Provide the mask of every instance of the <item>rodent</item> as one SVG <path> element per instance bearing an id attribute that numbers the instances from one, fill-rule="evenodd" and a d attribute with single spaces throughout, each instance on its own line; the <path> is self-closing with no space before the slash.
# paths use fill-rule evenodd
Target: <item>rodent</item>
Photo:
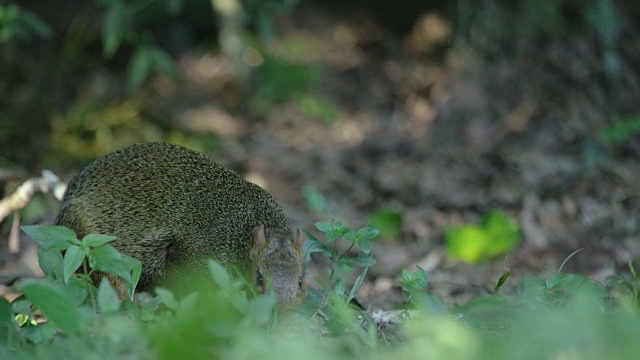
<path id="1" fill-rule="evenodd" d="M 113 152 L 96 159 L 70 181 L 62 201 L 56 224 L 72 228 L 80 239 L 91 232 L 116 236 L 110 244 L 120 251 L 141 261 L 143 266 L 137 290 L 148 290 L 162 281 L 172 266 L 182 264 L 197 272 L 208 274 L 206 263 L 208 258 L 214 259 L 230 270 L 237 268 L 260 294 L 273 288 L 280 305 L 290 306 L 298 303 L 303 295 L 303 261 L 302 250 L 303 236 L 299 229 L 294 234 L 282 209 L 269 193 L 201 153 L 173 144 L 157 142 L 136 144 Z M 126 294 L 123 283 L 117 283 L 110 277 L 120 295 Z"/>

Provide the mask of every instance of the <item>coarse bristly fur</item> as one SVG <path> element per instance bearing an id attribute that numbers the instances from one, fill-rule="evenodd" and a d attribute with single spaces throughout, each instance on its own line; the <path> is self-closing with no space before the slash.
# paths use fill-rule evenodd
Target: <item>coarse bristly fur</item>
<path id="1" fill-rule="evenodd" d="M 272 196 L 260 187 L 247 181 L 204 155 L 181 146 L 165 143 L 143 143 L 130 146 L 98 158 L 70 181 L 55 223 L 72 228 L 80 238 L 90 233 L 108 234 L 117 237 L 111 244 L 121 252 L 142 261 L 143 267 L 138 289 L 144 291 L 161 282 L 172 267 L 179 265 L 207 274 L 206 262 L 210 257 L 229 269 L 238 268 L 259 292 L 274 290 L 281 305 L 294 305 L 301 299 L 303 290 L 303 260 L 301 252 L 303 239 L 300 230 L 294 235 L 281 208 Z M 122 283 L 113 283 L 122 297 L 125 293 Z"/>

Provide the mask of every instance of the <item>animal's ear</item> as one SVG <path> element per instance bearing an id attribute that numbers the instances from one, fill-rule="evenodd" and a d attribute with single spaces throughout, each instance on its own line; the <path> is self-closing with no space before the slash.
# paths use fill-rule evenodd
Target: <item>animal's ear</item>
<path id="1" fill-rule="evenodd" d="M 296 236 L 294 242 L 294 246 L 295 246 L 300 249 L 302 249 L 303 244 L 304 240 L 304 236 L 301 230 L 298 228 L 296 232 Z"/>
<path id="2" fill-rule="evenodd" d="M 266 246 L 266 240 L 264 230 L 264 226 L 265 225 L 261 224 L 254 227 L 252 232 L 253 238 L 252 250 L 255 250 L 263 248 Z"/>

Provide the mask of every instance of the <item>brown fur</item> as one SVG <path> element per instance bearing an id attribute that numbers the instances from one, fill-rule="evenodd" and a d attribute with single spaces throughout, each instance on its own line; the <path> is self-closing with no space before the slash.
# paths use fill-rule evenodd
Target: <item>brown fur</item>
<path id="1" fill-rule="evenodd" d="M 265 279 L 263 290 L 274 289 L 281 304 L 294 304 L 302 297 L 302 236 L 299 231 L 294 235 L 282 210 L 273 197 L 258 186 L 249 182 L 203 155 L 180 146 L 164 143 L 144 143 L 131 146 L 103 156 L 88 166 L 69 183 L 56 223 L 73 229 L 80 238 L 92 232 L 117 236 L 112 245 L 122 252 L 142 261 L 143 269 L 138 289 L 145 290 L 155 285 L 166 276 L 167 269 L 179 264 L 206 274 L 206 258 L 213 258 L 229 269 L 236 267 L 256 286 L 257 272 Z M 122 284 L 114 284 L 119 290 L 122 295 Z"/>

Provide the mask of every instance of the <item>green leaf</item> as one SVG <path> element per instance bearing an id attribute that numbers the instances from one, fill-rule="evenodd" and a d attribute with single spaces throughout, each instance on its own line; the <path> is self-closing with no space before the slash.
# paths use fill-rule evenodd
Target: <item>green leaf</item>
<path id="1" fill-rule="evenodd" d="M 41 323 L 35 326 L 27 326 L 24 331 L 24 335 L 25 339 L 34 344 L 41 344 L 50 341 L 55 337 L 56 331 L 56 325 L 52 322 L 48 322 L 44 323 Z"/>
<path id="2" fill-rule="evenodd" d="M 112 313 L 116 312 L 120 309 L 121 301 L 116 292 L 107 278 L 103 277 L 99 285 L 98 289 L 97 298 L 97 302 L 98 310 L 102 313 Z"/>
<path id="3" fill-rule="evenodd" d="M 174 294 L 169 290 L 158 286 L 155 290 L 156 295 L 160 298 L 163 304 L 169 309 L 173 311 L 176 311 L 180 309 L 180 304 L 177 300 Z"/>
<path id="4" fill-rule="evenodd" d="M 484 252 L 489 257 L 504 253 L 509 250 L 520 241 L 520 231 L 517 223 L 509 218 L 507 214 L 501 211 L 492 211 L 484 216 L 481 222 L 481 226 L 487 235 L 490 241 L 487 245 Z"/>
<path id="5" fill-rule="evenodd" d="M 373 257 L 372 255 L 364 254 L 360 254 L 355 258 L 353 259 L 355 263 L 359 265 L 361 267 L 369 267 L 374 265 L 378 262 Z"/>
<path id="6" fill-rule="evenodd" d="M 363 229 L 358 230 L 358 235 L 357 237 L 359 241 L 372 239 L 376 237 L 380 234 L 380 229 L 374 227 L 370 227 L 368 226 L 366 227 L 361 228 Z"/>
<path id="7" fill-rule="evenodd" d="M 141 275 L 142 267 L 142 263 L 136 259 L 130 257 L 130 266 L 132 267 L 131 274 L 131 279 L 132 277 L 131 283 L 125 283 L 127 287 L 129 298 L 133 300 L 133 296 Z"/>
<path id="8" fill-rule="evenodd" d="M 358 242 L 358 244 L 363 253 L 368 254 L 370 253 L 371 249 L 371 244 L 369 239 L 362 239 L 362 240 Z"/>
<path id="9" fill-rule="evenodd" d="M 47 277 L 54 279 L 61 279 L 63 276 L 63 257 L 62 253 L 58 250 L 47 250 L 41 247 L 38 251 L 38 262 L 41 269 Z"/>
<path id="10" fill-rule="evenodd" d="M 213 260 L 209 260 L 208 267 L 214 283 L 221 287 L 223 289 L 229 289 L 231 284 L 231 279 L 228 273 L 224 267 L 219 263 Z"/>
<path id="11" fill-rule="evenodd" d="M 147 78 L 151 72 L 153 63 L 153 59 L 148 46 L 142 45 L 137 47 L 134 54 L 127 67 L 127 89 L 130 91 L 137 89 Z"/>
<path id="12" fill-rule="evenodd" d="M 325 236 L 328 241 L 336 240 L 341 236 L 347 233 L 350 229 L 344 227 L 340 221 L 332 221 L 330 222 L 318 222 L 314 224 L 317 229 L 325 234 Z"/>
<path id="13" fill-rule="evenodd" d="M 68 294 L 73 303 L 79 306 L 83 304 L 87 297 L 88 293 L 87 286 L 87 282 L 91 283 L 91 279 L 82 279 L 78 277 L 71 277 L 68 282 L 64 287 L 65 292 Z"/>
<path id="14" fill-rule="evenodd" d="M 599 139 L 601 143 L 606 144 L 619 145 L 628 141 L 631 137 L 640 133 L 640 116 L 622 117 L 617 116 L 613 118 L 612 123 L 602 130 L 599 135 Z"/>
<path id="15" fill-rule="evenodd" d="M 324 233 L 328 233 L 331 232 L 333 222 L 316 222 L 314 225 L 318 230 Z"/>
<path id="16" fill-rule="evenodd" d="M 389 207 L 385 207 L 378 210 L 370 216 L 369 220 L 369 224 L 373 227 L 380 229 L 381 235 L 384 239 L 393 238 L 397 238 L 399 235 L 402 227 L 403 219 L 403 214 Z"/>
<path id="17" fill-rule="evenodd" d="M 568 273 L 564 274 L 555 274 L 548 277 L 545 282 L 547 289 L 552 289 L 560 287 L 563 285 L 565 285 L 574 279 L 575 275 L 573 274 Z"/>
<path id="18" fill-rule="evenodd" d="M 506 281 L 507 279 L 510 275 L 510 271 L 508 270 L 507 269 L 499 279 L 496 284 L 494 288 L 494 291 L 498 291 Z"/>
<path id="19" fill-rule="evenodd" d="M 52 28 L 38 16 L 31 12 L 21 9 L 21 20 L 29 30 L 37 35 L 42 38 L 50 38 L 53 33 Z"/>
<path id="20" fill-rule="evenodd" d="M 258 326 L 263 326 L 268 325 L 272 318 L 273 312 L 277 304 L 277 297 L 273 294 L 268 294 L 251 299 L 247 307 L 248 311 L 248 314 L 253 321 L 254 324 Z"/>
<path id="21" fill-rule="evenodd" d="M 357 277 L 346 300 L 346 303 L 349 303 L 355 296 L 357 292 L 357 291 L 361 286 L 368 270 L 368 267 L 365 267 L 361 274 Z"/>
<path id="22" fill-rule="evenodd" d="M 154 46 L 149 48 L 149 57 L 151 58 L 152 66 L 153 70 L 157 71 L 168 76 L 172 78 L 176 77 L 178 73 L 175 64 L 174 60 L 162 49 L 156 46 Z"/>
<path id="23" fill-rule="evenodd" d="M 79 246 L 73 245 L 66 250 L 64 256 L 63 264 L 63 268 L 64 282 L 67 283 L 72 274 L 81 266 L 85 258 L 85 254 Z"/>
<path id="24" fill-rule="evenodd" d="M 409 272 L 407 269 L 406 274 L 403 270 L 403 279 L 407 279 L 407 282 L 411 284 L 411 285 L 420 289 L 425 289 L 428 285 L 428 277 L 425 270 L 421 266 L 416 266 L 416 269 L 413 274 L 409 274 Z"/>
<path id="25" fill-rule="evenodd" d="M 108 3 L 103 22 L 102 34 L 103 44 L 103 53 L 105 57 L 109 58 L 113 56 L 120 46 L 127 30 L 129 20 L 126 6 L 121 0 L 115 0 Z"/>
<path id="26" fill-rule="evenodd" d="M 359 240 L 358 235 L 358 233 L 351 229 L 349 229 L 344 233 L 343 238 L 343 240 L 348 242 L 350 243 L 354 243 L 358 241 Z"/>
<path id="27" fill-rule="evenodd" d="M 81 241 L 83 245 L 91 247 L 96 247 L 101 246 L 116 239 L 116 237 L 108 235 L 98 234 L 87 234 Z"/>
<path id="28" fill-rule="evenodd" d="M 318 252 L 327 257 L 331 257 L 332 254 L 331 249 L 316 239 L 307 239 L 303 245 L 303 253 L 305 257 L 305 261 L 308 262 L 310 258 L 310 254 L 313 253 Z"/>
<path id="29" fill-rule="evenodd" d="M 133 284 L 132 272 L 139 262 L 133 258 L 120 254 L 116 249 L 109 245 L 104 245 L 102 246 L 91 249 L 89 255 L 89 266 L 93 269 L 109 273 L 117 276 L 123 279 L 128 284 Z"/>
<path id="30" fill-rule="evenodd" d="M 317 212 L 321 212 L 326 210 L 328 206 L 328 202 L 324 196 L 316 190 L 313 186 L 305 185 L 302 190 L 302 196 L 307 203 L 307 205 L 312 211 Z"/>
<path id="31" fill-rule="evenodd" d="M 194 292 L 186 296 L 179 301 L 179 305 L 181 309 L 186 310 L 191 310 L 196 308 L 197 304 L 198 297 L 198 293 Z"/>
<path id="32" fill-rule="evenodd" d="M 30 279 L 21 282 L 18 287 L 35 306 L 41 309 L 45 317 L 66 332 L 70 334 L 79 332 L 81 328 L 81 318 L 77 307 L 65 292 L 58 287 L 46 280 L 38 279 Z"/>
<path id="33" fill-rule="evenodd" d="M 43 248 L 49 250 L 57 250 L 61 251 L 66 249 L 73 244 L 77 244 L 78 242 L 76 235 L 72 230 L 62 226 L 50 225 L 31 225 L 29 226 L 22 226 L 21 229 L 23 231 L 35 241 Z"/>
<path id="34" fill-rule="evenodd" d="M 13 319 L 13 314 L 12 307 L 8 300 L 3 297 L 0 297 L 0 326 L 2 325 L 6 325 L 11 324 L 11 323 Z"/>
<path id="35" fill-rule="evenodd" d="M 473 263 L 481 260 L 483 253 L 486 248 L 489 241 L 486 233 L 480 228 L 474 225 L 465 225 L 455 228 L 449 228 L 445 230 L 445 242 L 450 256 L 468 261 Z"/>

